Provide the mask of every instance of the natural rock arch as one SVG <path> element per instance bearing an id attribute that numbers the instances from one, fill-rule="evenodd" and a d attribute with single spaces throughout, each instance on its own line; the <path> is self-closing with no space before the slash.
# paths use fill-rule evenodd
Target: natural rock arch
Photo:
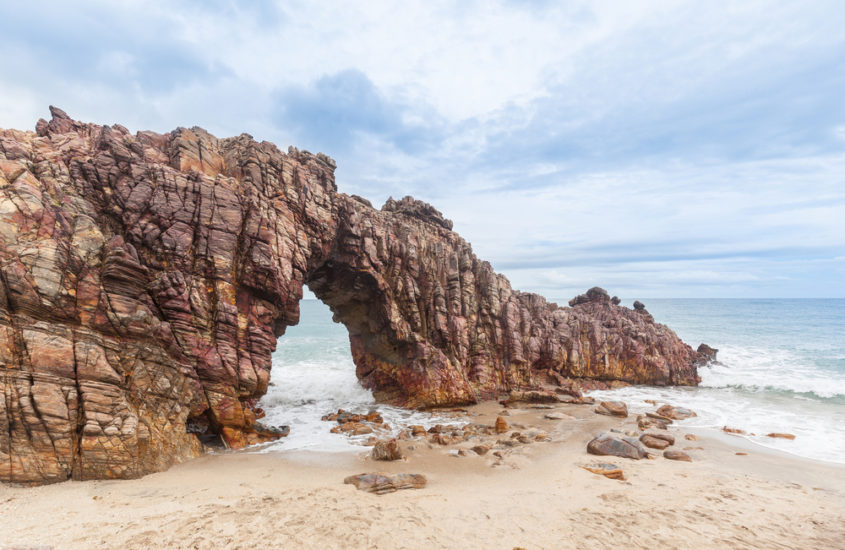
<path id="1" fill-rule="evenodd" d="M 275 340 L 297 321 L 303 285 L 307 284 L 347 328 L 359 380 L 382 400 L 413 407 L 472 402 L 513 389 L 583 378 L 657 384 L 696 384 L 695 352 L 645 312 L 620 307 L 597 289 L 571 308 L 560 308 L 536 295 L 516 292 L 453 231 L 451 223 L 431 206 L 407 197 L 376 210 L 363 198 L 337 193 L 332 159 L 292 148 L 286 153 L 246 135 L 220 140 L 198 128 L 131 134 L 123 127 L 79 123 L 53 107 L 51 121 L 39 120 L 35 133 L 0 129 L 0 481 L 40 483 L 74 479 L 137 477 L 203 452 L 200 440 L 185 427 L 207 428 L 234 448 L 279 436 L 256 421 L 256 400 L 266 392 Z"/>

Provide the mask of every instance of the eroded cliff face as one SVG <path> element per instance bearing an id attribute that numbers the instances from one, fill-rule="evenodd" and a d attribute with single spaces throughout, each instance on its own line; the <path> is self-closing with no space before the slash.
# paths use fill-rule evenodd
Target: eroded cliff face
<path id="1" fill-rule="evenodd" d="M 468 403 L 513 389 L 533 388 L 568 377 L 653 384 L 696 384 L 696 353 L 646 312 L 616 306 L 604 292 L 593 291 L 573 307 L 558 307 L 539 296 L 512 290 L 507 280 L 478 258 L 435 208 L 407 197 L 374 210 L 365 199 L 337 193 L 332 159 L 291 148 L 287 153 L 247 135 L 220 140 L 198 128 L 131 134 L 123 127 L 79 123 L 53 107 L 51 121 L 39 121 L 35 133 L 0 129 L 0 481 L 39 483 L 76 479 L 137 477 L 202 453 L 201 439 L 219 437 L 233 449 L 279 437 L 283 433 L 260 425 L 257 401 L 268 388 L 271 352 L 287 326 L 297 323 L 303 284 L 307 284 L 347 327 L 359 379 L 382 400 L 411 407 Z"/>

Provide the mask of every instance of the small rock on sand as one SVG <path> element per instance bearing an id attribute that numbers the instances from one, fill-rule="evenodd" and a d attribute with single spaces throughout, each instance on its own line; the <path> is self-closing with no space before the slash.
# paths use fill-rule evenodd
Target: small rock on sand
<path id="1" fill-rule="evenodd" d="M 685 439 L 690 441 L 694 441 L 698 440 L 697 436 L 693 434 L 688 433 L 684 435 Z"/>
<path id="2" fill-rule="evenodd" d="M 618 466 L 608 463 L 595 463 L 593 464 L 589 464 L 581 465 L 581 467 L 593 473 L 605 476 L 611 479 L 625 480 L 623 472 Z"/>
<path id="3" fill-rule="evenodd" d="M 495 423 L 495 433 L 500 434 L 507 432 L 509 429 L 509 425 L 502 416 L 497 416 Z"/>
<path id="4" fill-rule="evenodd" d="M 371 457 L 375 460 L 389 461 L 398 460 L 403 458 L 399 445 L 396 439 L 392 439 L 388 441 L 380 441 L 375 444 L 371 453 Z"/>
<path id="5" fill-rule="evenodd" d="M 785 439 L 794 440 L 796 436 L 792 434 L 786 433 L 778 433 L 775 432 L 767 434 L 767 437 L 776 438 L 780 438 Z"/>
<path id="6" fill-rule="evenodd" d="M 667 404 L 657 409 L 657 414 L 663 417 L 669 418 L 673 420 L 682 420 L 688 418 L 697 416 L 697 414 L 692 410 L 680 407 L 674 407 Z"/>
<path id="7" fill-rule="evenodd" d="M 362 490 L 380 495 L 394 492 L 401 489 L 417 489 L 425 487 L 427 480 L 422 474 L 410 474 L 402 473 L 398 474 L 374 473 L 365 473 L 351 476 L 344 479 L 344 484 L 351 484 L 360 490 Z"/>
<path id="8" fill-rule="evenodd" d="M 744 430 L 736 428 L 732 428 L 725 426 L 723 426 L 722 430 L 727 433 L 740 435 L 744 435 L 746 433 Z"/>
<path id="9" fill-rule="evenodd" d="M 489 452 L 492 447 L 492 445 L 488 444 L 480 444 L 482 445 L 477 445 L 471 448 L 472 451 L 479 455 L 484 455 L 488 452 Z"/>
<path id="10" fill-rule="evenodd" d="M 671 450 L 666 450 L 663 454 L 665 458 L 672 460 L 692 462 L 691 457 L 683 451 Z"/>

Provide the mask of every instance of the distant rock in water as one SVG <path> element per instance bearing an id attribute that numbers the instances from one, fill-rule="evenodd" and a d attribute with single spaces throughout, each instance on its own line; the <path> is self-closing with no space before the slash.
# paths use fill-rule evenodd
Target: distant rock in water
<path id="1" fill-rule="evenodd" d="M 697 348 L 696 353 L 695 364 L 700 367 L 710 365 L 708 364 L 717 363 L 717 354 L 719 350 L 711 347 L 708 345 L 703 343 Z"/>
<path id="2" fill-rule="evenodd" d="M 438 209 L 410 197 L 389 201 L 378 211 L 365 199 L 337 192 L 334 161 L 328 156 L 256 141 L 246 134 L 220 140 L 200 128 L 180 128 L 165 134 L 78 122 L 54 107 L 51 120 L 39 120 L 35 132 L 0 129 L 0 392 L 0 480 L 36 484 L 72 479 L 134 478 L 204 452 L 203 439 L 237 448 L 277 438 L 287 432 L 262 425 L 258 400 L 267 390 L 275 341 L 297 322 L 304 284 L 332 309 L 335 320 L 347 326 L 358 379 L 382 402 L 411 407 L 454 405 L 507 395 L 511 390 L 541 390 L 550 379 L 599 380 L 604 384 L 697 385 L 696 352 L 651 317 L 613 303 L 604 290 L 595 288 L 562 309 L 538 295 L 513 290 L 507 279 L 477 257 Z M 349 422 L 361 434 L 372 428 Z"/>

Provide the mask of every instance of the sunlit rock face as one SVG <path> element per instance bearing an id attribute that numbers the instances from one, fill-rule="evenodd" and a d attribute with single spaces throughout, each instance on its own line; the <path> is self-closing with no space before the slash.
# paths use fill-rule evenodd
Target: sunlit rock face
<path id="1" fill-rule="evenodd" d="M 430 205 L 407 197 L 376 210 L 365 199 L 336 192 L 333 159 L 290 148 L 287 153 L 245 134 L 221 140 L 198 128 L 131 134 L 123 127 L 79 123 L 53 107 L 51 121 L 38 121 L 35 133 L 0 129 L 0 476 L 0 480 L 26 484 L 75 479 L 139 477 L 203 452 L 203 442 L 216 437 L 234 449 L 285 435 L 261 424 L 257 401 L 267 390 L 275 341 L 298 319 L 303 287 L 306 283 L 348 329 L 359 380 L 383 401 L 413 407 L 468 403 L 509 391 L 588 379 L 653 384 L 697 384 L 696 353 L 645 311 L 619 307 L 596 288 L 571 308 L 548 303 L 539 295 L 516 292 L 451 229 L 452 223 Z"/>

